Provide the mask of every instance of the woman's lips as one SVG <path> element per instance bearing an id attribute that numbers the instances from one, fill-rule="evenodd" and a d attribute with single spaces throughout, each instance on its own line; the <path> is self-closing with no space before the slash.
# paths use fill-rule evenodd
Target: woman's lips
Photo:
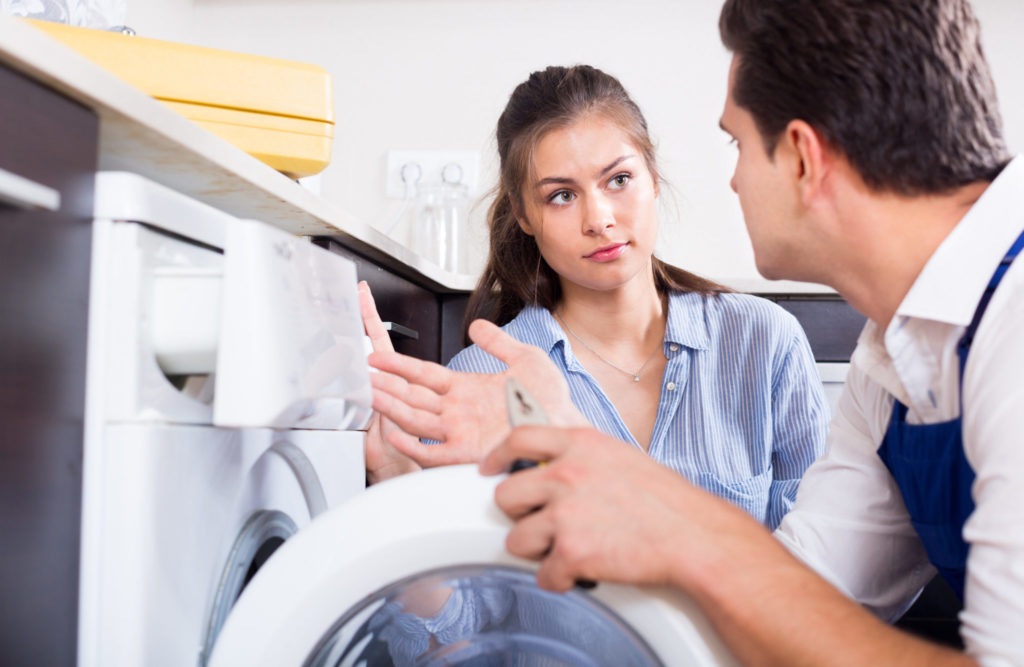
<path id="1" fill-rule="evenodd" d="M 624 252 L 628 245 L 627 243 L 620 243 L 603 247 L 598 249 L 586 256 L 586 258 L 599 262 L 606 262 L 614 260 L 620 257 Z"/>

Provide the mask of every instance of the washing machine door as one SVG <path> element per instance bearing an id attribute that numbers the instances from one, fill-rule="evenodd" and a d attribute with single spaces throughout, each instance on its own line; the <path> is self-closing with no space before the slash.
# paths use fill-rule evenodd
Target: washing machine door
<path id="1" fill-rule="evenodd" d="M 690 599 L 677 592 L 602 583 L 592 590 L 577 589 L 562 595 L 539 590 L 534 581 L 535 564 L 509 556 L 503 545 L 510 523 L 493 502 L 494 488 L 501 478 L 480 476 L 475 465 L 431 469 L 379 484 L 314 520 L 280 547 L 246 587 L 218 637 L 210 663 L 214 667 L 309 665 L 718 665 L 735 663 Z"/>

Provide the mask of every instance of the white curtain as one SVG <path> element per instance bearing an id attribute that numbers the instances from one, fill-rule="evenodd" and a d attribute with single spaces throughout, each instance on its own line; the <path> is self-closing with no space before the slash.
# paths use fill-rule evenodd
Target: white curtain
<path id="1" fill-rule="evenodd" d="M 16 16 L 48 20 L 76 26 L 105 29 L 124 24 L 126 13 L 126 0 L 0 0 L 0 12 Z"/>

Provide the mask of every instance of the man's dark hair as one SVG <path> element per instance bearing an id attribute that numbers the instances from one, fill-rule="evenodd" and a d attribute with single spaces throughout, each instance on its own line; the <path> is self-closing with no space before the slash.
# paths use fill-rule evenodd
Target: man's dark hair
<path id="1" fill-rule="evenodd" d="M 723 44 L 738 57 L 733 90 L 734 102 L 751 113 L 770 156 L 790 120 L 801 119 L 817 129 L 832 148 L 843 153 L 870 188 L 909 195 L 945 192 L 971 182 L 992 180 L 1009 160 L 993 82 L 981 45 L 979 24 L 967 0 L 726 0 L 718 23 Z"/>

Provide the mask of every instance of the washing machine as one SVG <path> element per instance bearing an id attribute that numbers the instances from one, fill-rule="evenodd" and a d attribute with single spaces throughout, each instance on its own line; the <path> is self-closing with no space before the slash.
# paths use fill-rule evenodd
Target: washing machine
<path id="1" fill-rule="evenodd" d="M 564 595 L 543 591 L 535 585 L 535 564 L 508 555 L 503 543 L 511 524 L 492 501 L 498 477 L 481 477 L 474 464 L 431 469 L 384 482 L 317 518 L 277 552 L 241 595 L 221 633 L 210 664 L 216 666 L 326 665 L 352 667 L 372 665 L 541 665 L 548 666 L 731 665 L 735 662 L 694 603 L 677 590 L 604 584 L 579 586 Z"/>
<path id="2" fill-rule="evenodd" d="M 364 489 L 363 429 L 369 417 L 371 398 L 353 264 L 306 241 L 260 223 L 236 218 L 130 173 L 100 173 L 97 178 L 90 307 L 79 619 L 79 664 L 84 665 L 206 665 L 221 628 L 241 592 L 276 551 L 317 518 Z"/>
<path id="3" fill-rule="evenodd" d="M 535 564 L 509 556 L 503 545 L 510 523 L 492 501 L 498 477 L 481 477 L 474 466 L 452 466 L 410 474 L 363 490 L 362 432 L 369 413 L 368 377 L 351 265 L 311 244 L 250 221 L 240 221 L 127 174 L 101 174 L 98 183 L 87 427 L 79 660 L 86 665 L 212 665 L 217 667 L 315 665 L 729 665 L 733 661 L 693 602 L 677 591 L 603 584 L 554 595 L 535 586 Z"/>

